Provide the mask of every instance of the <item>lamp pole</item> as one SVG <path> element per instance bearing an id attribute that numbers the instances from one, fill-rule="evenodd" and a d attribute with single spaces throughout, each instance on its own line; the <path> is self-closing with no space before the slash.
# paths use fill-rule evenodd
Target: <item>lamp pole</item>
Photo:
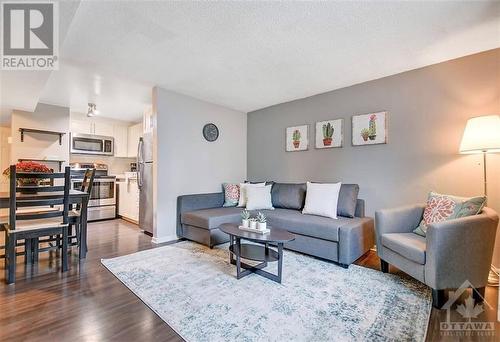
<path id="1" fill-rule="evenodd" d="M 486 153 L 487 155 L 486 151 L 483 151 L 483 169 L 484 187 L 485 205 L 487 204 L 487 166 L 486 162 L 487 160 Z"/>

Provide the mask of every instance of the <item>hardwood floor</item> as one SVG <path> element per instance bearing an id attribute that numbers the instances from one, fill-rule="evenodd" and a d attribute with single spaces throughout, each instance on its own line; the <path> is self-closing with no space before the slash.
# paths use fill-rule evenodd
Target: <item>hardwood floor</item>
<path id="1" fill-rule="evenodd" d="M 181 341 L 180 337 L 99 263 L 101 258 L 110 258 L 156 247 L 151 242 L 151 238 L 140 232 L 136 226 L 123 220 L 113 220 L 88 224 L 89 237 L 87 258 L 79 264 L 76 248 L 71 258 L 70 269 L 65 275 L 61 274 L 59 270 L 60 265 L 54 254 L 51 259 L 48 253 L 41 253 L 38 267 L 25 267 L 23 257 L 19 257 L 16 285 L 5 285 L 3 260 L 1 261 L 0 290 L 0 340 L 25 341 L 113 341 Z"/>
<path id="2" fill-rule="evenodd" d="M 113 220 L 89 224 L 89 251 L 86 259 L 79 263 L 76 248 L 71 258 L 70 269 L 64 276 L 59 271 L 60 263 L 54 254 L 42 253 L 38 266 L 25 266 L 23 257 L 18 257 L 17 280 L 15 285 L 5 285 L 3 259 L 0 263 L 0 341 L 150 341 L 182 341 L 178 335 L 107 270 L 100 263 L 100 258 L 110 258 L 156 247 L 151 242 L 151 238 L 140 232 L 135 225 L 122 220 Z M 427 341 L 457 341 L 498 340 L 493 337 L 443 337 L 440 333 L 439 323 L 446 320 L 446 312 L 433 309 L 428 330 Z M 482 315 L 482 321 L 496 321 L 498 288 L 487 287 L 486 299 L 490 305 Z M 363 266 L 379 269 L 379 260 L 374 252 L 370 252 L 355 263 Z M 497 321 L 495 325 L 495 336 L 500 336 L 500 325 Z M 391 268 L 391 272 L 398 271 Z"/>
<path id="3" fill-rule="evenodd" d="M 441 323 L 446 321 L 446 310 L 440 310 L 433 308 L 431 314 L 428 328 L 426 341 L 459 341 L 463 342 L 470 341 L 500 341 L 500 324 L 497 320 L 498 296 L 498 287 L 494 287 L 486 286 L 485 297 L 486 302 L 483 306 L 485 310 L 475 321 L 488 322 L 494 322 L 493 325 L 494 330 L 491 335 L 486 335 L 478 336 L 476 331 L 473 336 L 464 336 L 456 335 L 447 336 L 442 333 L 440 327 Z M 370 251 L 369 253 L 356 261 L 356 264 L 367 267 L 380 270 L 380 260 L 374 251 Z M 464 304 L 464 300 L 469 296 L 465 292 L 458 302 L 452 308 L 450 321 L 455 322 L 464 322 L 464 320 L 456 311 L 456 305 Z M 401 272 L 394 267 L 390 265 L 390 273 L 396 273 Z"/>

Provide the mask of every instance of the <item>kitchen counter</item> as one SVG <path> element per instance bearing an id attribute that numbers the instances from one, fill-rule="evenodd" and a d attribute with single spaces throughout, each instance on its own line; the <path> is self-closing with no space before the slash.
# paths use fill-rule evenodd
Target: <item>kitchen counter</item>
<path id="1" fill-rule="evenodd" d="M 122 174 L 115 174 L 117 181 L 122 181 L 135 180 L 137 179 L 137 175 L 136 172 L 126 172 Z"/>

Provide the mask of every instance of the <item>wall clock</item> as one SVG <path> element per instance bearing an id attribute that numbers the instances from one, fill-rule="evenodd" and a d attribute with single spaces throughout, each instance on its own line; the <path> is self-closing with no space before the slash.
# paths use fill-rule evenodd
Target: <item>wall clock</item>
<path id="1" fill-rule="evenodd" d="M 219 136 L 219 131 L 218 127 L 214 124 L 212 123 L 208 123 L 210 124 L 206 124 L 203 128 L 203 135 L 206 140 L 210 142 L 213 142 L 217 140 Z"/>

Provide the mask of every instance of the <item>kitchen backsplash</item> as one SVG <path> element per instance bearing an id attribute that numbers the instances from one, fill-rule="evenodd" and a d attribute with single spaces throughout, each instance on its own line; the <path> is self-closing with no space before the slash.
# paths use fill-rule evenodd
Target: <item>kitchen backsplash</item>
<path id="1" fill-rule="evenodd" d="M 121 158 L 101 156 L 82 155 L 76 154 L 70 154 L 70 162 L 100 163 L 107 164 L 109 169 L 109 175 L 115 175 L 122 174 L 127 171 L 130 171 L 130 163 L 137 161 L 135 158 Z"/>

